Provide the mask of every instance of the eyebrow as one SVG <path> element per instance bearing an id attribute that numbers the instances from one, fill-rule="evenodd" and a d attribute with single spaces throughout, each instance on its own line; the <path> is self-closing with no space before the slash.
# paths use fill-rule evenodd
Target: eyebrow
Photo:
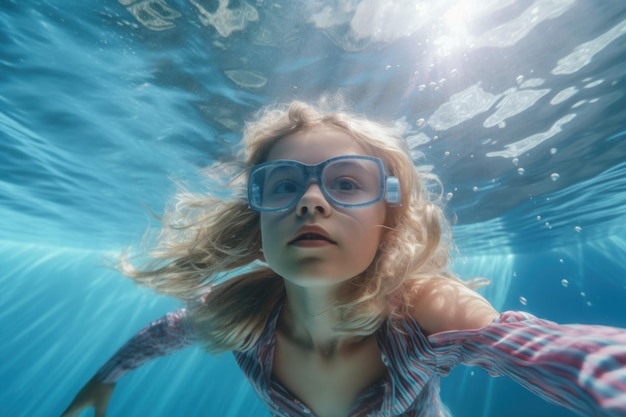
<path id="1" fill-rule="evenodd" d="M 301 169 L 293 165 L 289 165 L 277 163 L 267 174 L 266 177 L 268 178 L 276 174 L 280 174 L 286 171 L 291 170 L 295 170 L 295 172 L 301 172 Z"/>
<path id="2" fill-rule="evenodd" d="M 376 164 L 368 163 L 366 162 L 372 162 L 374 161 L 366 160 L 351 159 L 349 160 L 341 160 L 333 162 L 333 165 L 343 166 L 345 165 L 349 165 L 356 168 L 360 168 L 362 170 L 367 172 L 371 172 L 378 171 L 378 167 Z M 373 170 L 370 168 L 376 168 Z"/>

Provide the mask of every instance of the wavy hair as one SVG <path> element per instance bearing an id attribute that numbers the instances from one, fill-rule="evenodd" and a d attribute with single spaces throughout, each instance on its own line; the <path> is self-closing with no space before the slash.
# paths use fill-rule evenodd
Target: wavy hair
<path id="1" fill-rule="evenodd" d="M 226 199 L 180 191 L 162 220 L 163 225 L 156 245 L 148 255 L 149 262 L 142 267 L 136 267 L 127 255 L 120 264 L 121 271 L 137 282 L 161 293 L 177 297 L 190 305 L 192 324 L 210 352 L 249 350 L 259 338 L 272 311 L 285 297 L 283 280 L 264 263 L 258 213 L 250 209 L 244 193 L 246 174 L 252 166 L 266 161 L 268 154 L 276 142 L 289 134 L 322 126 L 336 128 L 349 134 L 372 155 L 382 159 L 389 174 L 399 178 L 402 192 L 401 206 L 388 207 L 381 244 L 371 264 L 363 273 L 349 281 L 349 288 L 334 308 L 339 313 L 340 325 L 336 330 L 348 334 L 372 334 L 387 317 L 409 314 L 416 283 L 436 277 L 456 278 L 448 269 L 451 242 L 449 226 L 437 201 L 431 194 L 427 183 L 439 184 L 435 175 L 420 172 L 414 164 L 405 141 L 391 129 L 369 120 L 343 111 L 323 111 L 301 102 L 262 109 L 252 121 L 246 124 L 243 136 L 242 169 L 228 184 L 233 190 Z M 209 169 L 210 174 L 220 169 L 217 165 Z"/>

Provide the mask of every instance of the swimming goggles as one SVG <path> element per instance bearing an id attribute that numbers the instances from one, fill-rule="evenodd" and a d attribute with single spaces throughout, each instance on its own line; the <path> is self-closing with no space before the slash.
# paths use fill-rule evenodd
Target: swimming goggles
<path id="1" fill-rule="evenodd" d="M 248 193 L 249 205 L 253 210 L 261 212 L 278 212 L 290 210 L 295 207 L 308 188 L 312 179 L 318 184 L 325 198 L 332 204 L 339 207 L 354 208 L 372 205 L 384 199 L 392 205 L 399 205 L 401 200 L 399 180 L 393 176 L 387 176 L 382 160 L 375 157 L 359 155 L 346 155 L 328 159 L 316 165 L 308 165 L 294 160 L 279 160 L 263 163 L 253 167 L 248 177 Z"/>

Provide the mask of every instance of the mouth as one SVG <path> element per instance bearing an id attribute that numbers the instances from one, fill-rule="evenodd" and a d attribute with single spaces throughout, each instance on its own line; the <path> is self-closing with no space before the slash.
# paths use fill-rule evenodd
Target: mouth
<path id="1" fill-rule="evenodd" d="M 330 238 L 326 232 L 321 229 L 317 228 L 304 228 L 298 233 L 296 237 L 289 242 L 289 244 L 302 244 L 325 243 L 336 244 L 336 242 Z"/>
<path id="2" fill-rule="evenodd" d="M 319 234 L 313 233 L 307 233 L 300 235 L 290 242 L 290 244 L 303 241 L 325 241 L 331 243 L 335 243 L 335 242 L 324 236 Z"/>

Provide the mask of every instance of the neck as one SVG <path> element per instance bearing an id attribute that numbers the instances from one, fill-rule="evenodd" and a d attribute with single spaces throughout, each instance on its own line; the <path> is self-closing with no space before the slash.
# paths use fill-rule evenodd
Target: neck
<path id="1" fill-rule="evenodd" d="M 340 321 L 335 309 L 341 288 L 309 288 L 296 286 L 286 281 L 285 283 L 287 297 L 280 320 L 282 332 L 294 343 L 305 349 L 317 352 L 324 357 L 332 356 L 339 349 L 363 339 L 362 337 L 348 336 L 335 330 Z"/>

